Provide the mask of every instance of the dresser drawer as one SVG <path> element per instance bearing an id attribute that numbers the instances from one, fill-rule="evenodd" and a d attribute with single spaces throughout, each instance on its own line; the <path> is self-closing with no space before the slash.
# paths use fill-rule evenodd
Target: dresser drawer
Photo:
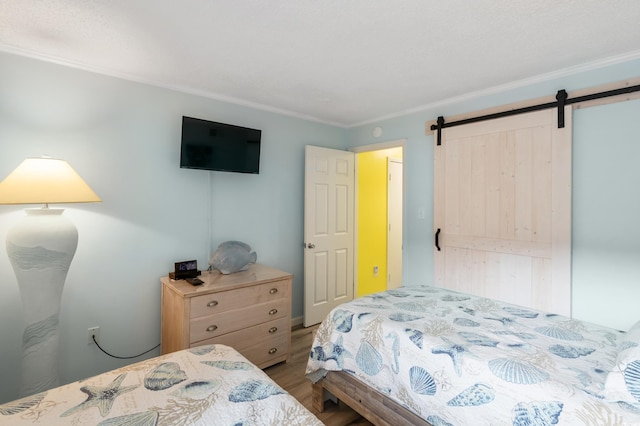
<path id="1" fill-rule="evenodd" d="M 192 319 L 190 323 L 190 344 L 215 337 L 259 324 L 290 316 L 290 299 L 278 299 L 274 301 L 251 306 L 246 306 L 227 312 Z"/>
<path id="2" fill-rule="evenodd" d="M 267 345 L 261 344 L 256 344 L 240 350 L 238 351 L 254 364 L 260 368 L 285 360 L 288 356 L 290 343 L 288 334 L 281 334 L 271 341 Z"/>
<path id="3" fill-rule="evenodd" d="M 244 307 L 287 298 L 288 281 L 277 281 L 239 289 L 214 293 L 191 298 L 191 312 L 190 317 L 195 318 L 222 313 Z"/>
<path id="4" fill-rule="evenodd" d="M 285 317 L 276 320 L 243 329 L 218 336 L 213 338 L 198 342 L 192 346 L 197 346 L 209 344 L 223 344 L 232 347 L 241 352 L 246 349 L 259 345 L 266 347 L 268 349 L 274 347 L 275 342 L 281 342 L 283 336 L 288 339 L 289 318 Z"/>

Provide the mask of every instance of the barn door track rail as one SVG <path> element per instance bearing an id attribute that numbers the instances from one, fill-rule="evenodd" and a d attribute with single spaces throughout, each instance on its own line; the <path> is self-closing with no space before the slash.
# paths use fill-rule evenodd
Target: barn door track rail
<path id="1" fill-rule="evenodd" d="M 564 128 L 565 123 L 564 116 L 564 107 L 568 105 L 636 92 L 640 92 L 640 85 L 635 85 L 599 92 L 571 98 L 568 97 L 568 93 L 563 89 L 558 91 L 555 97 L 556 101 L 527 106 L 469 118 L 449 122 L 445 122 L 443 115 L 438 117 L 435 124 L 431 125 L 431 131 L 437 131 L 437 145 L 441 146 L 441 131 L 445 128 L 452 127 L 484 121 L 526 113 L 553 108 L 557 108 L 558 118 L 558 128 Z"/>

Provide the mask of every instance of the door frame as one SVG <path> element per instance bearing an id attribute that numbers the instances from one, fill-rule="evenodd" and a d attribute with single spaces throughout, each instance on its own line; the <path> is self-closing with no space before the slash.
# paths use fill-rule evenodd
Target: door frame
<path id="1" fill-rule="evenodd" d="M 358 165 L 358 154 L 355 157 L 355 184 L 354 195 L 355 199 L 354 208 L 354 298 L 358 291 L 358 231 L 358 193 L 358 176 L 359 172 Z M 360 153 L 383 150 L 400 147 L 402 148 L 403 165 L 406 154 L 406 139 L 396 139 L 372 144 L 355 146 L 347 150 L 356 154 Z M 403 167 L 403 177 L 402 188 L 403 194 L 406 193 L 406 167 Z M 403 219 L 404 217 L 406 197 L 403 197 Z M 403 246 L 405 231 L 406 227 L 403 227 Z"/>
<path id="2" fill-rule="evenodd" d="M 398 251 L 396 246 L 394 249 L 390 250 L 392 233 L 394 236 L 393 240 L 397 245 L 397 237 L 400 237 L 399 259 L 400 269 L 394 276 L 394 285 L 402 286 L 403 278 L 402 268 L 403 264 L 404 206 L 404 189 L 403 185 L 404 171 L 404 151 L 401 158 L 393 157 L 387 157 L 387 173 L 388 177 L 387 182 L 387 237 L 386 270 L 387 274 L 386 279 L 386 290 L 398 288 L 399 287 L 390 287 L 391 267 L 393 265 L 397 265 L 397 258 L 392 257 Z M 400 188 L 393 184 L 394 180 L 391 177 L 396 177 L 401 176 Z M 399 214 L 396 211 L 397 202 L 397 197 L 401 197 L 401 210 Z M 399 280 L 395 277 L 399 274 Z"/>

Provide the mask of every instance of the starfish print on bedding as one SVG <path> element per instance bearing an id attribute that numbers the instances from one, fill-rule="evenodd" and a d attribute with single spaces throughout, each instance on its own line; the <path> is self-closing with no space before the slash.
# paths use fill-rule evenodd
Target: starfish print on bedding
<path id="1" fill-rule="evenodd" d="M 342 369 L 345 356 L 346 358 L 352 358 L 351 353 L 344 348 L 343 343 L 343 337 L 341 334 L 335 343 L 329 342 L 331 347 L 327 354 L 322 346 L 317 346 L 313 348 L 310 354 L 310 358 L 314 360 L 322 362 L 332 360 L 334 360 L 340 369 Z"/>
<path id="2" fill-rule="evenodd" d="M 90 407 L 96 406 L 100 409 L 100 414 L 104 417 L 108 414 L 114 402 L 115 398 L 123 394 L 131 391 L 140 386 L 139 385 L 120 387 L 122 382 L 128 373 L 121 374 L 108 385 L 106 386 L 83 386 L 80 390 L 88 395 L 87 399 L 82 403 L 68 410 L 61 415 L 61 417 L 65 417 Z"/>
<path id="3" fill-rule="evenodd" d="M 343 367 L 344 358 L 353 358 L 350 352 L 346 350 L 346 349 L 343 345 L 343 337 L 341 334 L 334 345 L 332 342 L 330 353 L 331 354 L 330 358 L 334 359 L 340 368 L 344 368 Z"/>
<path id="4" fill-rule="evenodd" d="M 469 345 L 458 344 L 453 342 L 445 337 L 441 337 L 447 344 L 433 348 L 431 351 L 434 354 L 445 354 L 449 355 L 452 361 L 454 369 L 457 375 L 461 377 L 460 363 L 464 355 L 468 355 L 473 357 L 477 359 L 477 356 L 468 350 Z"/>

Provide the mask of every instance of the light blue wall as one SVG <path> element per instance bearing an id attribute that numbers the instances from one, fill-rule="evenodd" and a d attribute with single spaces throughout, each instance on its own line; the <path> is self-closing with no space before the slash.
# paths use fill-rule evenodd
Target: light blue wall
<path id="1" fill-rule="evenodd" d="M 253 245 L 261 262 L 295 273 L 293 317 L 302 316 L 303 162 L 305 144 L 343 148 L 406 138 L 405 160 L 406 188 L 403 274 L 408 286 L 432 283 L 433 137 L 425 135 L 424 126 L 427 120 L 552 94 L 563 87 L 569 91 L 639 76 L 640 60 L 576 74 L 482 96 L 346 130 L 294 118 L 89 73 L 26 58 L 0 53 L 0 178 L 15 168 L 25 157 L 45 154 L 66 159 L 104 200 L 101 204 L 65 206 L 65 213 L 79 228 L 80 239 L 63 294 L 61 321 L 61 373 L 64 383 L 86 377 L 126 364 L 107 357 L 86 343 L 87 327 L 99 325 L 101 341 L 112 352 L 125 355 L 148 349 L 159 342 L 160 277 L 166 274 L 176 260 L 195 258 L 205 266 L 209 252 L 225 239 L 241 239 Z M 632 303 L 640 298 L 638 279 L 638 184 L 640 180 L 638 128 L 638 101 L 582 110 L 575 112 L 574 161 L 574 255 L 573 268 L 574 312 L 576 317 L 626 329 L 640 318 Z M 263 129 L 261 174 L 249 175 L 179 169 L 180 116 L 187 115 Z M 21 332 L 21 306 L 17 285 L 6 255 L 0 257 L 0 402 L 16 398 L 20 364 Z M 24 214 L 18 206 L 0 206 L 0 240 L 4 241 L 8 229 Z M 374 138 L 371 131 L 377 126 L 383 127 L 383 137 Z M 604 232 L 602 223 L 612 223 L 611 232 Z M 604 310 L 602 299 L 614 302 Z M 427 213 L 424 219 L 417 218 L 421 208 Z M 607 143 L 616 150 L 605 151 Z"/>
<path id="2" fill-rule="evenodd" d="M 61 378 L 64 383 L 83 378 L 132 362 L 111 359 L 87 343 L 87 327 L 100 326 L 100 342 L 112 353 L 123 355 L 137 354 L 158 344 L 160 333 L 160 278 L 173 268 L 173 261 L 195 258 L 206 268 L 210 250 L 226 239 L 246 240 L 257 252 L 260 262 L 294 273 L 293 317 L 302 317 L 304 145 L 311 144 L 335 148 L 346 147 L 346 130 L 335 127 L 81 71 L 0 52 L 0 179 L 6 177 L 25 157 L 47 155 L 66 159 L 104 201 L 98 204 L 66 205 L 64 214 L 75 223 L 79 231 L 79 245 L 65 284 L 61 316 Z M 181 115 L 186 115 L 262 129 L 261 173 L 257 175 L 179 169 Z M 21 351 L 21 302 L 16 280 L 3 247 L 0 260 L 0 402 L 17 398 Z M 21 206 L 0 206 L 0 242 L 5 240 L 8 229 L 24 214 Z M 145 356 L 159 355 L 158 349 Z"/>
<path id="3" fill-rule="evenodd" d="M 574 111 L 574 164 L 573 183 L 575 190 L 573 202 L 573 311 L 576 318 L 602 324 L 621 329 L 627 329 L 640 319 L 637 303 L 640 298 L 640 200 L 640 113 L 639 100 L 578 110 Z M 349 142 L 352 147 L 406 138 L 405 166 L 406 182 L 403 274 L 407 285 L 433 284 L 433 162 L 434 144 L 433 137 L 425 135 L 425 123 L 441 115 L 445 117 L 510 103 L 553 95 L 560 89 L 566 89 L 570 93 L 575 90 L 640 77 L 640 59 L 554 78 L 457 102 L 452 102 L 400 117 L 377 121 L 350 129 Z M 374 127 L 382 127 L 383 135 L 377 139 L 371 135 Z M 419 219 L 419 211 L 426 208 L 426 219 Z"/>
<path id="4" fill-rule="evenodd" d="M 575 111 L 574 115 L 573 218 L 573 315 L 578 318 L 587 318 L 596 323 L 608 324 L 626 330 L 640 318 L 640 100 Z"/>

